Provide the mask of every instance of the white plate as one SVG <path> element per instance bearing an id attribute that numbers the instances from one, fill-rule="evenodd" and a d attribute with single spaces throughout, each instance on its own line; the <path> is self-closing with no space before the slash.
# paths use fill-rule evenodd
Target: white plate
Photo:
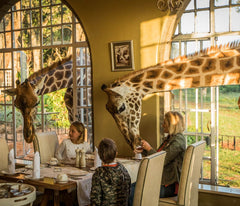
<path id="1" fill-rule="evenodd" d="M 89 172 L 81 170 L 82 171 L 71 171 L 73 172 L 66 174 L 71 177 L 72 175 L 72 177 L 79 176 L 84 176 L 88 174 L 89 174 Z"/>
<path id="2" fill-rule="evenodd" d="M 74 160 L 65 160 L 61 162 L 62 164 L 71 165 L 75 165 L 76 163 L 76 161 Z"/>
<path id="3" fill-rule="evenodd" d="M 32 175 L 26 175 L 25 178 L 27 179 L 34 180 L 38 180 L 43 178 L 43 176 L 40 176 L 40 178 L 33 178 Z"/>
<path id="4" fill-rule="evenodd" d="M 3 174 L 12 175 L 16 175 L 17 173 L 16 172 L 12 173 L 8 172 L 10 171 L 2 170 L 1 173 Z"/>
<path id="5" fill-rule="evenodd" d="M 82 176 L 70 176 L 68 177 L 72 180 L 80 180 L 84 177 Z"/>
<path id="6" fill-rule="evenodd" d="M 91 171 L 95 171 L 96 167 L 91 167 L 90 169 Z"/>
<path id="7" fill-rule="evenodd" d="M 25 168 L 28 169 L 33 169 L 33 165 L 26 165 Z"/>
<path id="8" fill-rule="evenodd" d="M 64 183 L 68 183 L 68 181 L 58 181 L 56 182 L 61 184 Z"/>
<path id="9" fill-rule="evenodd" d="M 86 159 L 89 159 L 94 160 L 94 156 L 95 158 L 94 154 L 86 154 Z"/>

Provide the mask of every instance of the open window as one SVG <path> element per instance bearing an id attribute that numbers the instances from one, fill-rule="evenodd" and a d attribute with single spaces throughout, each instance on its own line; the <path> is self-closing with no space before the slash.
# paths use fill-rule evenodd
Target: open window
<path id="1" fill-rule="evenodd" d="M 89 143 L 93 144 L 92 115 L 92 80 L 91 60 L 89 48 L 86 35 L 78 19 L 70 9 L 60 0 L 21 0 L 12 6 L 0 21 L 0 137 L 6 138 L 9 144 L 13 144 L 15 149 L 15 154 L 17 158 L 23 158 L 30 157 L 33 152 L 32 144 L 26 144 L 24 140 L 22 131 L 23 127 L 22 116 L 18 110 L 14 107 L 12 97 L 2 94 L 1 90 L 14 87 L 16 79 L 19 79 L 21 83 L 33 73 L 50 65 L 56 60 L 65 56 L 72 55 L 73 83 L 71 87 L 73 92 L 73 101 L 74 113 L 72 114 L 73 120 L 78 120 L 82 122 L 87 129 Z M 35 125 L 37 132 L 42 131 L 55 130 L 60 135 L 68 132 L 69 124 L 68 117 L 68 113 L 63 100 L 66 89 L 62 89 L 53 93 L 45 94 L 41 99 L 41 104 L 38 109 Z"/>
<path id="2" fill-rule="evenodd" d="M 234 187 L 240 187 L 239 178 L 234 168 L 235 162 L 240 153 L 236 146 L 240 141 L 238 127 L 235 122 L 239 122 L 240 118 L 238 109 L 237 102 L 240 90 L 240 85 L 234 86 L 222 86 L 218 87 L 178 90 L 173 91 L 174 97 L 172 103 L 172 109 L 179 111 L 184 112 L 186 117 L 185 121 L 187 127 L 185 133 L 187 137 L 188 144 L 204 139 L 207 143 L 203 161 L 201 180 L 212 184 L 230 185 Z M 203 50 L 208 47 L 218 45 L 223 45 L 227 43 L 240 40 L 240 26 L 239 22 L 240 12 L 240 1 L 236 0 L 224 0 L 220 1 L 214 0 L 191 0 L 183 13 L 172 38 L 172 44 L 170 58 L 174 58 L 178 56 L 192 54 L 196 51 Z M 228 124 L 229 120 L 233 123 Z"/>

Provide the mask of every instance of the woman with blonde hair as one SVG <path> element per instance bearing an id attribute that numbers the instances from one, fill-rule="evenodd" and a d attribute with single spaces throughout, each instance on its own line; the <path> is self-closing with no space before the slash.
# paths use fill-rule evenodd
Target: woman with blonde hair
<path id="1" fill-rule="evenodd" d="M 186 140 L 183 134 L 184 129 L 185 131 L 184 119 L 182 115 L 178 112 L 174 111 L 170 111 L 165 114 L 164 118 L 164 122 L 162 126 L 164 130 L 164 133 L 168 134 L 160 146 L 157 151 L 153 149 L 151 145 L 146 141 L 142 139 L 142 145 L 141 149 L 134 150 L 137 153 L 143 153 L 143 155 L 150 155 L 154 153 L 159 152 L 163 150 L 166 151 L 166 156 L 164 164 L 164 168 L 162 177 L 162 181 L 161 192 L 160 197 L 167 197 L 176 196 L 178 192 L 178 188 L 183 160 L 184 155 L 186 148 Z"/>

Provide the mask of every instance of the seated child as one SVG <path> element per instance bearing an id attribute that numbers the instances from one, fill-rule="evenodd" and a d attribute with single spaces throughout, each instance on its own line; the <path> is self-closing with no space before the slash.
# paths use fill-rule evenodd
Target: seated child
<path id="1" fill-rule="evenodd" d="M 85 152 L 89 152 L 90 150 L 90 145 L 86 142 L 84 142 L 85 136 L 85 129 L 84 125 L 80 122 L 78 121 L 76 121 L 71 124 L 69 132 L 69 137 L 71 138 L 65 139 L 64 139 L 57 149 L 55 155 L 56 158 L 60 161 L 67 161 L 72 160 L 76 158 L 76 153 L 75 151 L 77 148 L 86 150 L 85 151 Z"/>
<path id="2" fill-rule="evenodd" d="M 106 206 L 109 205 L 124 206 L 128 205 L 128 200 L 130 192 L 131 180 L 127 170 L 121 163 L 115 162 L 115 158 L 117 154 L 117 148 L 115 143 L 112 139 L 106 138 L 100 142 L 98 149 L 99 156 L 103 163 L 103 166 L 97 168 L 94 173 L 92 179 L 92 185 L 90 199 L 92 206 L 102 205 Z"/>

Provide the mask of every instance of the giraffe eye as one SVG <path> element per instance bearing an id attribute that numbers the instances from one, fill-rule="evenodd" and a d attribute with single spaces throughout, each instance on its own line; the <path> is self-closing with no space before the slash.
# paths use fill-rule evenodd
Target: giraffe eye
<path id="1" fill-rule="evenodd" d="M 121 104 L 123 105 L 119 108 L 118 113 L 120 113 L 124 111 L 125 109 L 125 104 Z"/>
<path id="2" fill-rule="evenodd" d="M 38 101 L 35 105 L 34 107 L 38 106 L 40 103 L 40 101 Z"/>
<path id="3" fill-rule="evenodd" d="M 120 86 L 120 83 L 118 82 L 114 82 L 116 83 L 113 83 L 111 87 L 115 87 Z"/>

